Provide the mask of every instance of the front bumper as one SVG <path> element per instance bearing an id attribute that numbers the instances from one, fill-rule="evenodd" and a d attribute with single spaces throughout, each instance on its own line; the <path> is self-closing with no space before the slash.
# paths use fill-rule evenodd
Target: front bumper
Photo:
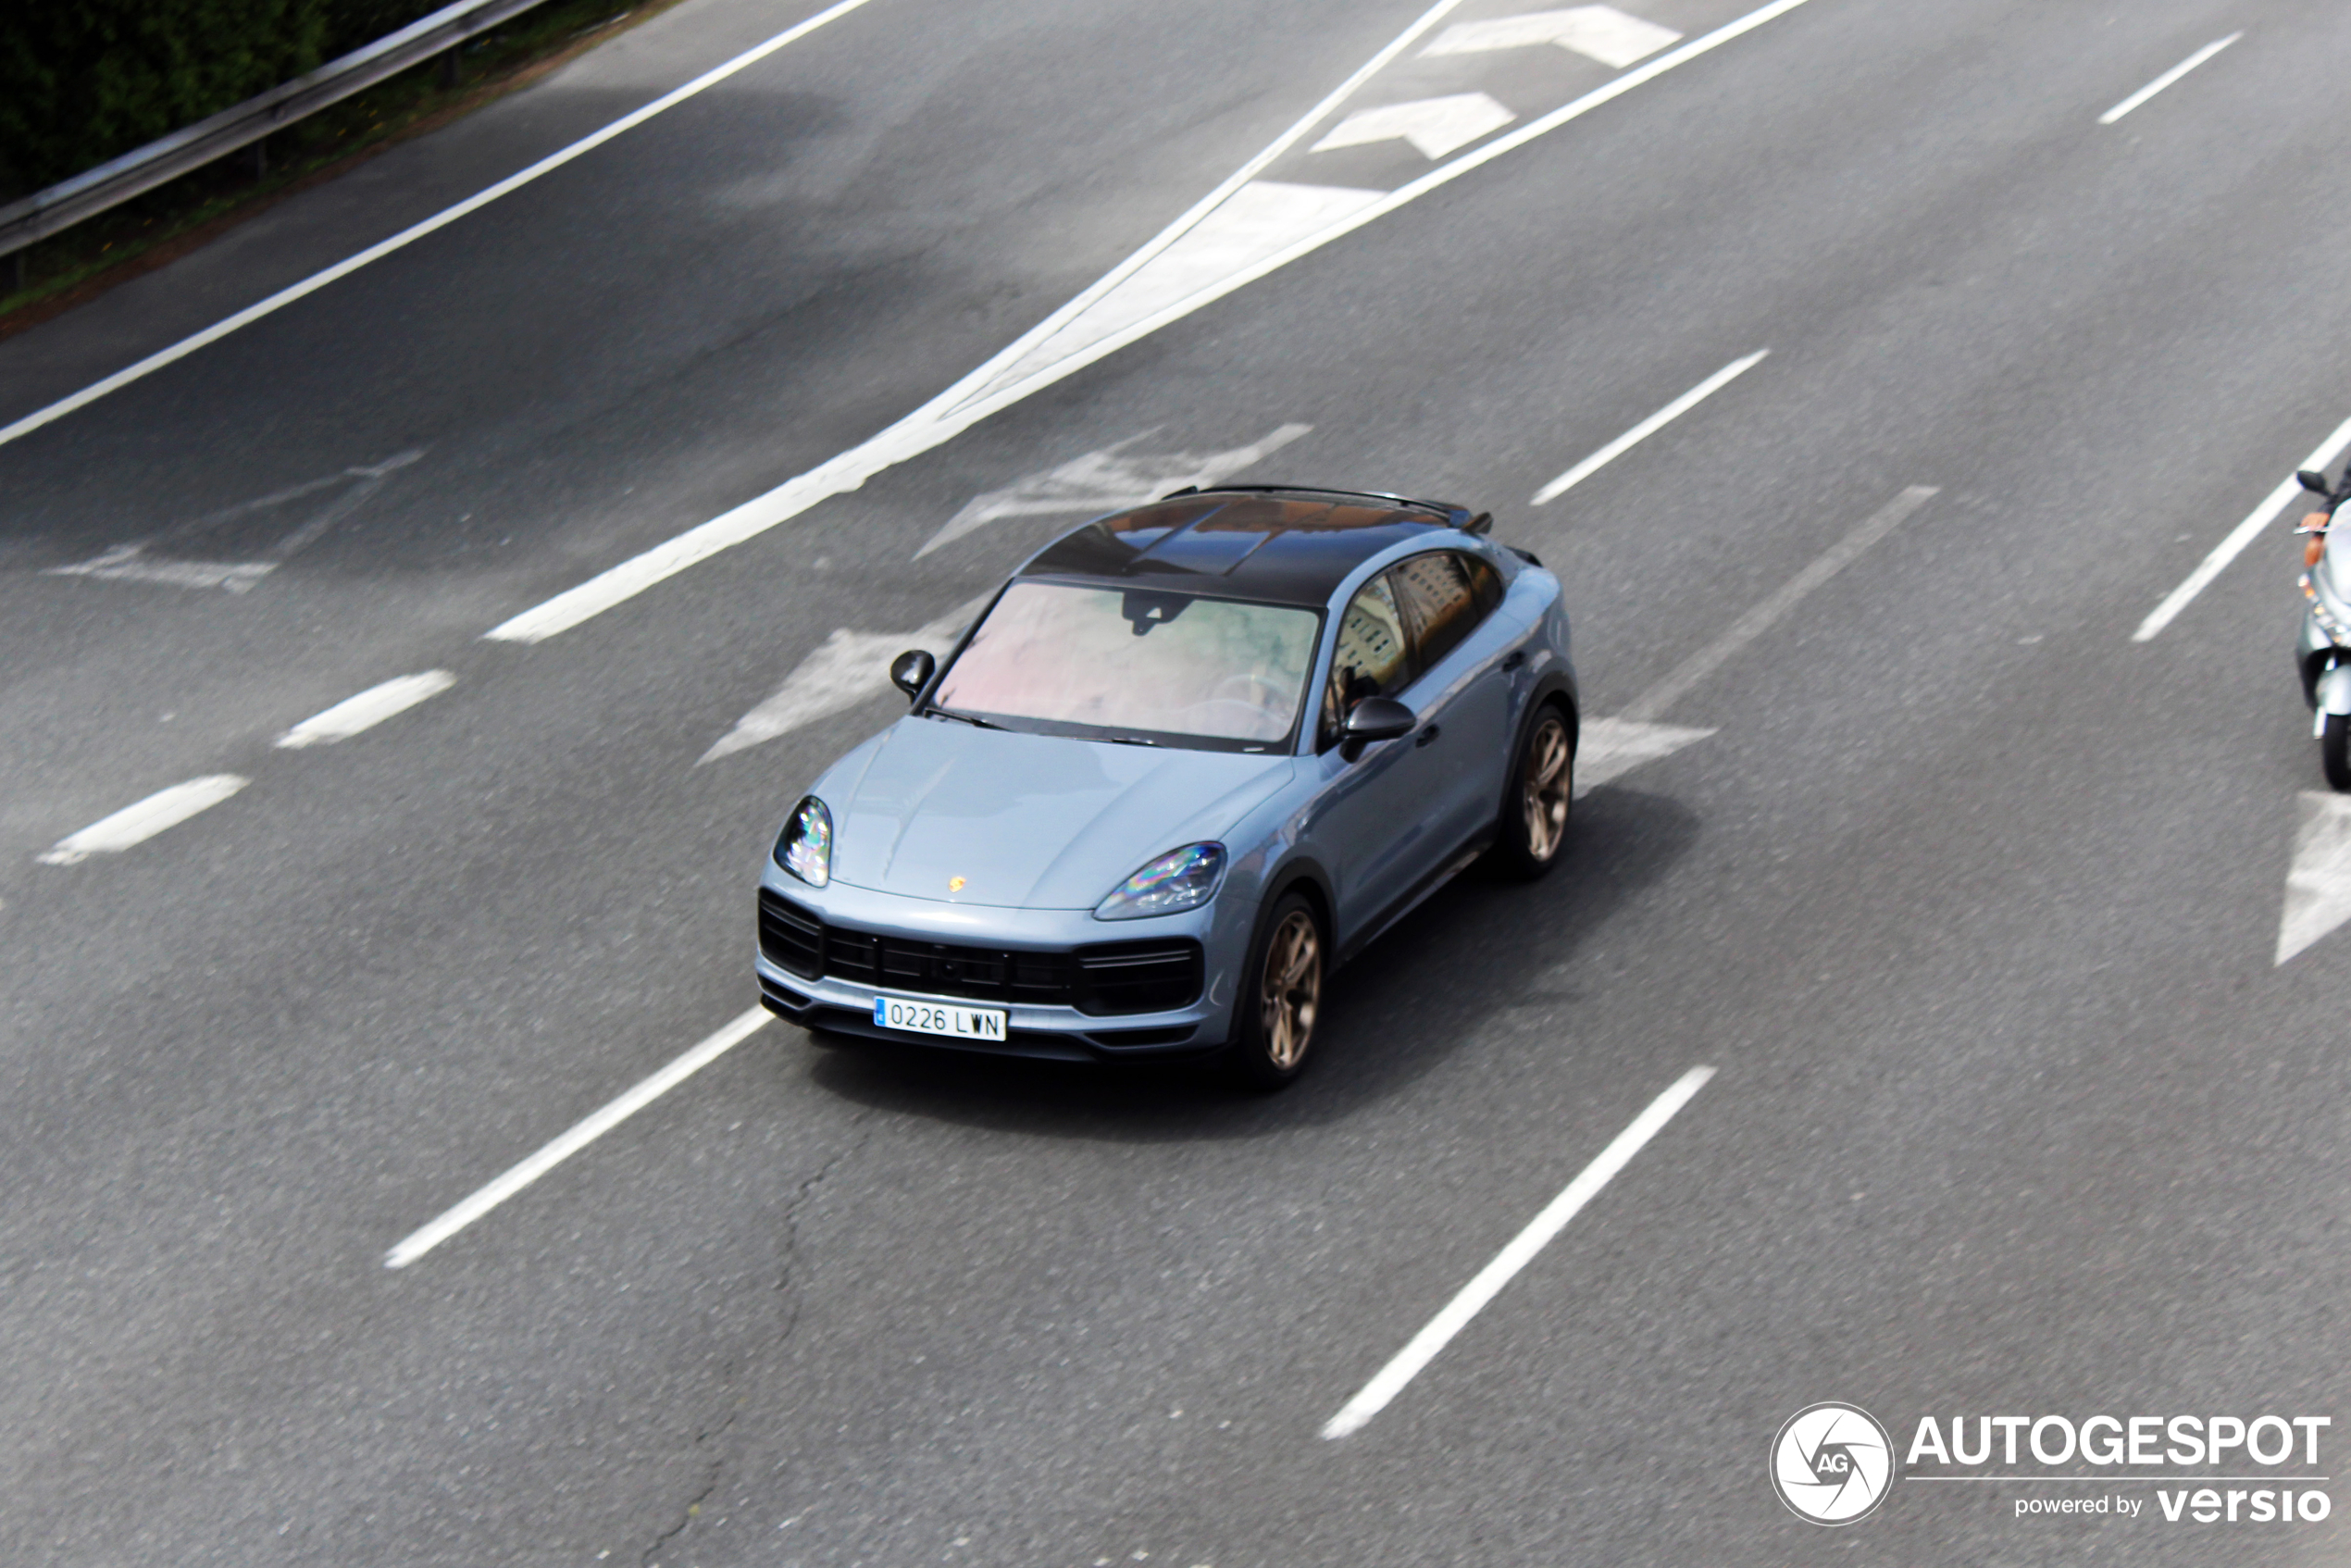
<path id="1" fill-rule="evenodd" d="M 764 1004 L 778 1015 L 810 1028 L 904 1043 L 1067 1061 L 1104 1061 L 1206 1053 L 1225 1044 L 1247 929 L 1219 911 L 1221 897 L 1203 909 L 1133 921 L 1103 922 L 1085 911 L 1013 909 L 914 899 L 835 884 L 819 890 L 770 865 L 762 879 L 763 927 L 755 964 Z M 1032 979 L 1076 971 L 1079 954 L 1109 949 L 1198 945 L 1198 987 L 1183 1005 L 1149 1005 L 1089 993 L 1057 1002 L 1011 992 L 1010 975 Z M 892 1031 L 873 1023 L 874 1001 L 882 996 L 1004 1009 L 1007 1039 L 984 1041 Z M 766 905 L 777 898 L 821 923 L 825 934 L 812 960 L 804 930 L 778 931 Z M 910 973 L 956 973 L 961 983 L 876 982 L 867 977 L 884 966 L 883 952 L 895 966 Z"/>

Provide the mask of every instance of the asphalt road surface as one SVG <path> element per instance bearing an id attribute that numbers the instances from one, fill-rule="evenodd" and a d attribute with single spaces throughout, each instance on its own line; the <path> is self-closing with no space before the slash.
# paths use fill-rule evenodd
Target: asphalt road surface
<path id="1" fill-rule="evenodd" d="M 1474 0 L 1433 19 L 1407 3 L 868 0 L 490 202 L 52 418 L 61 401 L 458 204 L 819 13 L 807 0 L 690 0 L 551 78 L 0 348 L 0 1558 L 21 1564 L 1111 1564 L 2342 1562 L 2340 1521 L 2170 1523 L 2156 1498 L 2192 1475 L 2293 1475 L 2321 1495 L 2351 1434 L 2344 854 L 2292 675 L 2295 505 L 2146 639 L 2146 617 L 2351 412 L 2340 197 L 2351 13 L 2319 0 L 1637 2 L 1617 19 Z M 770 1022 L 422 1251 L 394 1248 L 751 1008 L 751 891 L 771 832 L 807 778 L 896 711 L 878 666 L 1063 527 L 1193 472 L 1390 489 L 1485 506 L 1565 583 L 1590 714 L 1671 727 L 1666 746 L 1584 795 L 1561 872 L 1531 889 L 1459 881 L 1343 974 L 1308 1078 L 1255 1099 L 1182 1071 L 1080 1071 L 909 1050 L 827 1051 Z M 1922 1416 L 2327 1416 L 2311 1463 L 1909 1465 L 1866 1521 L 1822 1530 L 1774 1497 L 1766 1454 L 1789 1414 L 1830 1399 L 1867 1407 L 1906 1449 Z M 1358 1430 L 1326 1425 L 1655 1100 L 1699 1066 L 1714 1075 Z M 1198 222 L 1055 333 L 1031 330 L 1190 213 Z M 2019 1517 L 2025 1499 L 2136 1499 L 2140 1513 Z M 295 725 L 404 676 L 357 716 Z"/>

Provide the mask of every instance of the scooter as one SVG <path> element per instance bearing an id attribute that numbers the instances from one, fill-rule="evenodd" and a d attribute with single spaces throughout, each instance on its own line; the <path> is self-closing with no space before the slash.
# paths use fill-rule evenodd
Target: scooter
<path id="1" fill-rule="evenodd" d="M 2351 496 L 2351 467 L 2347 467 L 2342 485 L 2330 484 L 2323 474 L 2305 469 L 2295 476 L 2303 487 L 2324 499 L 2326 509 L 2310 513 L 2295 531 L 2307 537 L 2304 575 L 2298 580 L 2308 603 L 2297 642 L 2297 664 L 2307 703 L 2315 711 L 2314 736 L 2320 742 L 2323 771 L 2330 786 L 2339 791 L 2351 791 L 2351 544 L 2341 557 L 2328 550 L 2330 529 L 2336 512 Z"/>

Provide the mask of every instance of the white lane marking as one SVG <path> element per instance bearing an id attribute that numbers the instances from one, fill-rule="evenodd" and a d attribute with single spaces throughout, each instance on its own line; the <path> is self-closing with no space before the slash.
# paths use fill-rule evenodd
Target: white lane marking
<path id="1" fill-rule="evenodd" d="M 1612 716 L 1589 719 L 1581 728 L 1574 765 L 1574 794 L 1579 797 L 1647 764 L 1661 759 L 1717 732 L 1713 729 L 1637 722 Z"/>
<path id="2" fill-rule="evenodd" d="M 1561 1230 L 1714 1076 L 1714 1067 L 1695 1066 L 1650 1104 L 1626 1127 L 1320 1430 L 1325 1439 L 1343 1438 L 1364 1426 Z"/>
<path id="3" fill-rule="evenodd" d="M 868 0 L 840 0 L 834 5 L 597 131 L 466 199 L 253 305 L 68 396 L 0 428 L 0 446 L 12 442 L 182 358 L 454 222 L 565 165 L 754 64 L 837 19 L 861 7 Z"/>
<path id="4" fill-rule="evenodd" d="M 1623 454 L 1691 409 L 1768 356 L 1768 348 L 1732 363 L 1697 385 L 1542 487 L 1532 499 L 1532 504 L 1544 504 L 1586 479 Z"/>
<path id="5" fill-rule="evenodd" d="M 1018 386 L 1024 378 L 1042 375 L 1140 322 L 1214 289 L 1225 280 L 1380 202 L 1384 193 L 1371 189 L 1253 180 L 1241 188 L 1093 305 L 1000 369 L 991 385 Z"/>
<path id="6" fill-rule="evenodd" d="M 2205 46 L 2100 116 L 2097 122 L 2104 127 L 2111 125 L 2240 39 L 2244 35 L 2240 31 Z"/>
<path id="7" fill-rule="evenodd" d="M 226 774 L 201 778 L 167 788 L 65 838 L 36 859 L 43 865 L 73 865 L 94 854 L 118 852 L 138 844 L 232 796 L 248 784 L 246 778 Z"/>
<path id="8" fill-rule="evenodd" d="M 1462 4 L 1463 0 L 1436 0 L 1432 6 L 1291 125 L 1137 251 L 939 395 L 915 416 L 951 412 L 1002 384 L 1006 368 L 1029 358 L 1033 348 L 1051 338 L 1187 234 L 1291 148 L 1400 54 Z"/>
<path id="9" fill-rule="evenodd" d="M 1404 139 L 1433 162 L 1516 119 L 1514 113 L 1484 92 L 1469 93 L 1365 108 L 1352 112 L 1309 149 L 1317 152 L 1375 143 L 1392 139 Z"/>
<path id="10" fill-rule="evenodd" d="M 1236 179 L 1046 321 L 927 404 L 862 444 L 507 620 L 483 635 L 491 640 L 536 643 L 571 628 L 680 571 L 799 516 L 827 498 L 854 491 L 872 476 L 948 442 L 991 414 L 1012 405 L 1165 326 L 1435 189 L 1807 3 L 1803 0 L 1771 0 L 1768 4 L 1435 169 L 1333 224 L 1008 384 L 1002 370 L 1130 277 L 1240 186 Z M 1312 115 L 1243 169 L 1250 174 L 1293 142 L 1331 105 L 1329 99 Z M 1459 1 L 1444 0 L 1375 60 L 1379 65 Z"/>
<path id="11" fill-rule="evenodd" d="M 451 688 L 456 681 L 454 673 L 438 669 L 392 678 L 346 699 L 292 726 L 274 741 L 277 748 L 296 749 L 337 742 L 358 734 Z"/>
<path id="12" fill-rule="evenodd" d="M 2288 877 L 2273 964 L 2282 965 L 2351 919 L 2351 797 L 2332 792 L 2302 791 L 2297 798 L 2298 822 L 2293 858 Z"/>
<path id="13" fill-rule="evenodd" d="M 2133 641 L 2146 642 L 2158 635 L 2254 541 L 2274 516 L 2302 490 L 2297 479 L 2291 474 L 2268 494 L 2172 592 L 2147 616 L 2133 634 Z M 2351 419 L 2339 426 L 2299 467 L 2305 469 L 2324 470 L 2351 444 Z"/>
<path id="14" fill-rule="evenodd" d="M 1615 68 L 1629 66 L 1680 40 L 1681 34 L 1601 4 L 1458 24 L 1447 30 L 1425 52 L 1433 56 L 1476 53 L 1549 44 L 1581 54 Z"/>
<path id="15" fill-rule="evenodd" d="M 1690 657 L 1620 712 L 1620 718 L 1651 722 L 1713 671 L 1750 643 L 1804 599 L 1891 532 L 1937 492 L 1937 487 L 1909 486 L 1773 593 L 1748 610 L 1721 636 Z"/>
<path id="16" fill-rule="evenodd" d="M 687 1079 L 764 1027 L 771 1017 L 763 1007 L 753 1007 L 657 1072 L 585 1118 L 508 1171 L 401 1240 L 385 1256 L 386 1268 L 405 1268 L 541 1178 L 554 1167 Z"/>
<path id="17" fill-rule="evenodd" d="M 244 593 L 277 568 L 277 561 L 227 562 L 144 557 L 144 544 L 131 543 L 114 546 L 88 561 L 44 569 L 44 575 L 86 578 L 98 580 L 128 581 L 197 590 L 222 590 L 233 593 Z"/>
<path id="18" fill-rule="evenodd" d="M 914 631 L 875 633 L 838 629 L 800 665 L 775 694 L 746 715 L 697 761 L 699 765 L 765 742 L 854 706 L 890 689 L 888 664 L 897 653 L 918 647 L 942 657 L 987 601 L 985 595 L 968 602 Z"/>
<path id="19" fill-rule="evenodd" d="M 137 582 L 201 590 L 220 589 L 236 594 L 248 591 L 292 555 L 311 543 L 356 509 L 383 486 L 390 475 L 423 457 L 422 450 L 412 450 L 370 466 L 355 467 L 295 485 L 168 528 L 154 536 L 112 546 L 89 561 L 47 569 L 44 574 Z M 209 534 L 230 524 L 297 501 L 336 486 L 347 486 L 345 492 L 261 554 L 263 558 L 243 562 L 147 555 L 149 548 Z"/>
<path id="20" fill-rule="evenodd" d="M 915 554 L 917 558 L 1001 518 L 1079 512 L 1102 513 L 1136 505 L 1188 485 L 1207 488 L 1250 467 L 1273 452 L 1312 431 L 1310 424 L 1286 423 L 1254 442 L 1221 452 L 1144 454 L 1126 450 L 1153 434 L 1149 431 L 1050 469 L 1024 477 L 1007 489 L 984 493 L 969 501 Z"/>

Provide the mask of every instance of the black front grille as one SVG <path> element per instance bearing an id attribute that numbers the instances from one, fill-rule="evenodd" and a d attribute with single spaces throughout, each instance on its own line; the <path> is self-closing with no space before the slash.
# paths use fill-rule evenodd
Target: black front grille
<path id="1" fill-rule="evenodd" d="M 1076 958 L 1085 1001 L 1077 1004 L 1088 1014 L 1120 1014 L 1161 1011 L 1187 1005 L 1198 996 L 1201 988 L 1202 954 L 1199 942 L 1187 940 L 1086 947 L 1077 951 Z"/>
<path id="2" fill-rule="evenodd" d="M 1092 1015 L 1153 1012 L 1186 1006 L 1198 997 L 1202 985 L 1203 956 L 1199 943 L 1188 940 L 1088 945 L 1071 952 L 1033 952 L 915 940 L 828 925 L 814 913 L 763 887 L 759 896 L 760 950 L 773 964 L 802 977 L 831 977 L 883 989 L 897 989 L 1004 1003 L 1070 1006 Z"/>

